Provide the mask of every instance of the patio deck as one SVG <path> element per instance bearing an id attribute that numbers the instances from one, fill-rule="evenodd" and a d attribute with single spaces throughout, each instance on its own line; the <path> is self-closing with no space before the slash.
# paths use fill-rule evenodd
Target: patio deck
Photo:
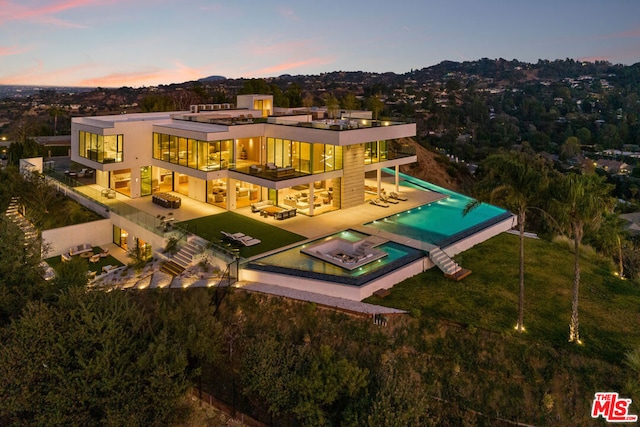
<path id="1" fill-rule="evenodd" d="M 401 194 L 409 199 L 392 205 L 387 208 L 371 205 L 368 200 L 376 196 L 368 195 L 366 200 L 360 205 L 350 208 L 333 211 L 312 217 L 300 215 L 281 221 L 274 220 L 274 216 L 264 217 L 251 211 L 251 207 L 245 207 L 234 210 L 234 212 L 285 230 L 310 238 L 319 236 L 364 224 L 390 215 L 444 198 L 443 194 L 406 187 L 401 187 Z M 181 197 L 182 201 L 181 207 L 176 209 L 164 208 L 153 203 L 151 197 L 144 197 L 133 199 L 116 192 L 116 199 L 100 199 L 106 206 L 115 201 L 124 203 L 149 214 L 154 217 L 160 216 L 171 216 L 178 222 L 228 212 L 224 209 L 204 202 L 198 201 L 172 191 L 172 194 Z M 104 188 L 95 184 L 77 187 L 77 191 L 87 194 L 99 194 Z M 383 186 L 387 193 L 394 191 L 394 186 L 386 182 Z M 375 182 L 367 180 L 365 184 L 375 186 Z"/>

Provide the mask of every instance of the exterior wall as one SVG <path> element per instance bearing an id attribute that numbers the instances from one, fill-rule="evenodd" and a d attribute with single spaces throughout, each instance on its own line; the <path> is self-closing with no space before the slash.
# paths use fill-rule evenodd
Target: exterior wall
<path id="1" fill-rule="evenodd" d="M 343 159 L 343 173 L 340 200 L 341 198 L 341 208 L 348 208 L 360 205 L 364 202 L 364 164 L 363 160 L 364 154 L 364 148 L 362 144 L 350 146 L 344 148 Z"/>
<path id="2" fill-rule="evenodd" d="M 270 284 L 303 291 L 312 292 L 333 297 L 343 298 L 356 301 L 360 301 L 370 296 L 379 289 L 387 289 L 393 287 L 393 285 L 423 272 L 434 265 L 430 261 L 426 262 L 421 259 L 369 283 L 363 286 L 352 286 L 309 279 L 282 275 L 266 272 L 251 270 L 241 270 L 239 280 Z"/>
<path id="3" fill-rule="evenodd" d="M 166 239 L 148 230 L 143 227 L 132 222 L 118 215 L 112 213 L 111 218 L 111 222 L 112 224 L 125 230 L 129 233 L 127 244 L 132 246 L 134 242 L 134 238 L 140 239 L 151 245 L 154 252 L 163 249 L 166 244 Z M 111 228 L 110 233 L 113 234 Z"/>
<path id="4" fill-rule="evenodd" d="M 512 217 L 508 218 L 501 222 L 474 234 L 468 238 L 455 243 L 455 244 L 442 249 L 448 256 L 452 257 L 459 253 L 463 252 L 478 244 L 483 242 L 501 233 L 511 229 L 517 225 L 517 218 L 514 214 Z"/>
<path id="5" fill-rule="evenodd" d="M 189 177 L 188 193 L 188 197 L 202 202 L 206 202 L 206 181 L 204 180 L 192 177 Z"/>
<path id="6" fill-rule="evenodd" d="M 103 128 L 90 125 L 96 120 L 86 122 L 72 122 L 72 150 L 71 160 L 100 171 L 109 171 L 127 169 L 131 169 L 131 198 L 140 197 L 140 166 L 151 166 L 152 148 L 152 137 L 153 121 L 141 120 L 124 122 L 114 121 L 111 128 L 107 119 L 103 124 Z M 84 131 L 104 135 L 123 134 L 123 162 L 102 164 L 79 156 L 79 131 Z M 106 187 L 106 175 L 100 175 L 100 182 Z"/>
<path id="7" fill-rule="evenodd" d="M 47 253 L 42 255 L 47 257 L 56 256 L 68 251 L 70 247 L 88 243 L 94 246 L 100 246 L 112 243 L 113 239 L 113 235 L 111 223 L 110 219 L 106 219 L 80 224 L 42 231 L 43 246 L 48 249 Z"/>

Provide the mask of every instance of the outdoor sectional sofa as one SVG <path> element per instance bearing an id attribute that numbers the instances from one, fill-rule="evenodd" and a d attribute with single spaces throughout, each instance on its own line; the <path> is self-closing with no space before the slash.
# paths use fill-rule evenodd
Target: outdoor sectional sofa
<path id="1" fill-rule="evenodd" d="M 264 200 L 259 202 L 253 203 L 251 205 L 251 211 L 255 213 L 260 211 L 268 207 L 273 206 L 273 201 L 269 200 Z"/>
<path id="2" fill-rule="evenodd" d="M 89 244 L 84 244 L 76 246 L 70 248 L 69 251 L 69 255 L 73 256 L 78 255 L 82 253 L 88 252 L 93 250 L 93 247 Z"/>

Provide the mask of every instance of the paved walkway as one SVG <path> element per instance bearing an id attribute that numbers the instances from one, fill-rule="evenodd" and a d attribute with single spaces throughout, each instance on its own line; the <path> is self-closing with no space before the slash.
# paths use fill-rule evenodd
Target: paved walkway
<path id="1" fill-rule="evenodd" d="M 353 313 L 371 315 L 406 314 L 406 311 L 387 307 L 381 306 L 335 297 L 328 296 L 311 292 L 292 289 L 268 284 L 252 282 L 238 282 L 233 286 L 248 291 L 263 293 L 280 296 L 296 300 L 311 302 L 324 306 Z"/>

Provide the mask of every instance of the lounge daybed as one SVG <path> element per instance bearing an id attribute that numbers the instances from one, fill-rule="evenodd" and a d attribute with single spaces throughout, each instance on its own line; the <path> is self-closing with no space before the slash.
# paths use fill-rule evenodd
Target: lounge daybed
<path id="1" fill-rule="evenodd" d="M 88 252 L 93 250 L 92 246 L 89 244 L 84 244 L 76 246 L 70 248 L 69 251 L 69 255 L 73 256 Z"/>
<path id="2" fill-rule="evenodd" d="M 296 216 L 297 212 L 297 208 L 292 208 L 294 209 L 290 209 L 284 210 L 274 213 L 274 218 L 278 220 L 281 220 Z"/>
<path id="3" fill-rule="evenodd" d="M 384 202 L 380 199 L 374 199 L 370 201 L 370 205 L 371 204 L 376 206 L 388 208 L 390 206 Z"/>
<path id="4" fill-rule="evenodd" d="M 225 231 L 221 231 L 220 233 L 227 239 L 232 241 L 236 241 L 246 236 L 245 234 L 241 233 L 229 233 Z"/>
<path id="5" fill-rule="evenodd" d="M 251 209 L 253 213 L 259 212 L 263 209 L 273 205 L 273 201 L 269 200 L 264 200 L 259 202 L 253 203 L 251 205 Z"/>
<path id="6" fill-rule="evenodd" d="M 390 194 L 390 198 L 401 201 L 406 201 L 409 199 L 407 198 L 399 195 L 395 192 L 391 192 Z"/>
<path id="7" fill-rule="evenodd" d="M 242 238 L 237 240 L 238 242 L 239 243 L 245 246 L 252 246 L 261 243 L 261 240 L 254 238 L 250 236 L 245 236 Z"/>
<path id="8" fill-rule="evenodd" d="M 221 230 L 221 233 L 225 238 L 233 243 L 238 243 L 244 246 L 252 246 L 261 243 L 261 240 L 252 237 L 241 233 L 229 233 Z"/>

